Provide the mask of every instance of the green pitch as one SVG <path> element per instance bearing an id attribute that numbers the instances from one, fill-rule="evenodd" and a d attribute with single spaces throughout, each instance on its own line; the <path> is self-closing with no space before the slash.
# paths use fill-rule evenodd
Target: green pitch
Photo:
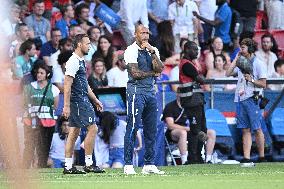
<path id="1" fill-rule="evenodd" d="M 76 188 L 85 189 L 89 188 L 96 189 L 152 189 L 164 189 L 168 188 L 175 189 L 191 189 L 243 189 L 284 189 L 284 163 L 266 163 L 264 164 L 257 164 L 256 167 L 248 168 L 243 168 L 238 165 L 197 165 L 161 167 L 159 169 L 166 171 L 166 175 L 145 175 L 139 174 L 132 176 L 127 176 L 122 174 L 122 170 L 116 170 L 106 169 L 107 173 L 103 174 L 70 175 L 62 175 L 62 169 L 41 169 L 36 171 L 37 175 L 35 178 L 31 178 L 34 188 L 44 188 L 49 189 L 58 188 L 62 189 L 64 188 L 69 189 Z M 1 172 L 0 179 L 1 183 L 0 188 L 6 188 L 7 182 Z M 142 170 L 138 168 L 137 172 Z"/>

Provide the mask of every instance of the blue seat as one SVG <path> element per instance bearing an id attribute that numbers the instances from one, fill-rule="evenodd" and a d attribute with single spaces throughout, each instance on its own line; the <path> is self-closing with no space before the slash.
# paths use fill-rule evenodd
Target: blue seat
<path id="1" fill-rule="evenodd" d="M 273 161 L 284 161 L 284 108 L 276 108 L 272 114 L 270 119 L 269 126 L 269 130 L 272 136 L 273 142 Z"/>
<path id="2" fill-rule="evenodd" d="M 219 151 L 218 155 L 223 159 L 231 159 L 234 155 L 236 153 L 234 141 L 225 117 L 224 116 L 219 110 L 215 109 L 207 109 L 205 113 L 207 128 L 207 129 L 211 129 L 215 130 L 216 134 L 216 138 L 215 149 Z"/>
<path id="3" fill-rule="evenodd" d="M 224 116 L 219 110 L 215 109 L 207 109 L 205 113 L 207 127 L 208 129 L 212 129 L 216 131 L 216 136 L 219 136 L 232 137 L 232 136 L 225 117 Z"/>

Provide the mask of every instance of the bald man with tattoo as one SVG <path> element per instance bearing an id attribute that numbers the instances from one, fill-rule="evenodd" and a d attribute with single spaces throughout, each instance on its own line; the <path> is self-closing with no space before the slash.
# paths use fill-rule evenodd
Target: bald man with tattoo
<path id="1" fill-rule="evenodd" d="M 129 79 L 127 86 L 127 125 L 125 137 L 125 150 L 124 154 L 125 161 L 124 174 L 136 174 L 132 163 L 133 152 L 135 140 L 135 135 L 140 125 L 143 125 L 143 130 L 145 145 L 145 154 L 144 156 L 145 164 L 142 170 L 143 175 L 152 173 L 157 174 L 164 174 L 164 171 L 160 171 L 154 164 L 155 148 L 155 141 L 157 126 L 157 101 L 154 88 L 154 78 L 162 72 L 164 66 L 159 57 L 159 51 L 148 43 L 149 37 L 149 29 L 142 25 L 137 25 L 135 29 L 135 42 L 129 46 L 127 48 L 124 54 L 124 57 L 128 71 Z"/>

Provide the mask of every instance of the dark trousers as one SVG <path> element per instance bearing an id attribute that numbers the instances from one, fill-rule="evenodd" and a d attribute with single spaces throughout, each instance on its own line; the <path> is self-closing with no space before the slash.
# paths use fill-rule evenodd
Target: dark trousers
<path id="1" fill-rule="evenodd" d="M 35 160 L 35 152 L 37 153 L 38 159 L 38 167 L 41 168 L 46 168 L 47 166 L 47 162 L 49 154 L 52 138 L 54 131 L 54 127 L 48 127 L 50 128 L 39 126 L 37 128 L 33 128 L 30 126 L 24 126 L 24 142 L 25 148 L 24 146 L 23 160 L 23 164 L 25 168 L 30 168 L 34 162 Z"/>
<path id="2" fill-rule="evenodd" d="M 204 107 L 205 106 L 201 105 L 199 106 L 189 107 L 185 108 L 185 113 L 190 123 L 190 131 L 188 134 L 188 162 L 191 163 L 202 163 L 201 155 L 202 145 L 203 147 L 203 142 L 199 141 L 198 136 L 199 132 L 202 131 L 206 134 L 207 132 L 205 114 Z"/>
<path id="3" fill-rule="evenodd" d="M 124 155 L 126 165 L 132 165 L 133 153 L 136 134 L 139 127 L 143 124 L 143 131 L 145 146 L 145 152 L 144 157 L 145 165 L 150 165 L 154 164 L 155 154 L 155 139 L 157 131 L 157 101 L 155 96 L 151 96 L 138 94 L 129 94 L 128 92 L 127 97 L 128 107 L 127 120 L 127 124 L 126 133 L 124 139 Z"/>

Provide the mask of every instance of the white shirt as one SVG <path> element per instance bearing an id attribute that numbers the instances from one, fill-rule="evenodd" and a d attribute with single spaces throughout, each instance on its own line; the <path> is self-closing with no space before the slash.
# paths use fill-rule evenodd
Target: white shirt
<path id="1" fill-rule="evenodd" d="M 148 14 L 147 7 L 147 0 L 121 0 L 120 3 L 120 9 L 118 13 L 119 16 L 121 17 L 122 21 L 126 22 L 128 28 L 132 35 L 132 37 L 134 36 L 135 26 L 136 23 L 140 20 L 144 26 L 148 28 L 149 26 Z"/>
<path id="2" fill-rule="evenodd" d="M 262 94 L 263 90 L 263 88 L 259 88 L 257 87 L 252 83 L 245 80 L 244 76 L 240 70 L 236 66 L 235 70 L 238 74 L 238 79 L 234 102 L 243 101 L 253 96 L 253 91 L 259 91 L 260 94 Z M 267 77 L 267 75 L 266 70 L 262 64 L 262 63 L 256 56 L 253 63 L 253 79 L 255 80 L 262 79 L 266 79 Z"/>
<path id="3" fill-rule="evenodd" d="M 200 2 L 199 11 L 200 9 L 200 15 L 205 18 L 209 20 L 214 20 L 215 18 L 215 13 L 217 9 L 218 8 L 216 4 L 216 0 L 199 0 Z"/>
<path id="4" fill-rule="evenodd" d="M 199 11 L 197 6 L 195 2 L 189 0 L 185 0 L 184 5 L 182 6 L 180 6 L 175 2 L 169 5 L 168 14 L 169 20 L 174 20 L 174 22 L 173 31 L 174 35 L 179 34 L 183 36 L 186 35 L 195 33 L 194 32 L 193 18 L 194 19 L 196 19 L 193 14 L 192 12 L 195 11 L 199 14 Z"/>
<path id="5" fill-rule="evenodd" d="M 59 55 L 61 51 L 59 50 L 56 51 L 56 52 L 52 54 L 49 58 L 49 62 L 48 63 L 50 67 L 51 65 L 53 69 L 57 69 L 55 68 L 60 67 L 57 60 Z"/>
<path id="6" fill-rule="evenodd" d="M 264 66 L 266 68 L 267 72 L 267 77 L 270 78 L 274 75 L 275 71 L 274 66 L 275 61 L 277 60 L 277 56 L 275 55 L 276 54 L 270 51 L 267 57 L 266 53 L 261 49 L 259 50 L 255 53 L 255 54 L 258 59 L 259 59 L 262 64 L 262 66 Z"/>
<path id="7" fill-rule="evenodd" d="M 127 86 L 128 78 L 128 73 L 126 69 L 123 71 L 117 67 L 114 67 L 110 69 L 106 74 L 107 74 L 108 82 L 108 86 L 113 87 L 125 87 Z"/>
<path id="8" fill-rule="evenodd" d="M 0 25 L 0 30 L 2 30 L 4 35 L 9 36 L 13 35 L 14 33 L 15 35 L 15 31 L 16 23 L 12 23 L 8 18 L 4 20 Z"/>
<path id="9" fill-rule="evenodd" d="M 80 67 L 79 61 L 84 61 L 84 60 L 83 56 L 82 58 L 77 55 L 78 54 L 73 53 L 73 54 L 66 63 L 66 67 L 65 65 L 66 70 L 65 75 L 68 75 L 74 78 L 75 78 L 75 76 Z"/>
<path id="10" fill-rule="evenodd" d="M 54 133 L 53 136 L 50 149 L 49 155 L 51 158 L 58 159 L 64 162 L 65 160 L 65 148 L 66 140 L 61 140 L 59 136 L 59 133 Z M 77 139 L 77 141 L 76 139 L 74 150 L 80 150 L 80 144 L 81 140 L 79 135 Z"/>
<path id="11" fill-rule="evenodd" d="M 124 53 L 124 58 L 126 65 L 130 63 L 134 63 L 138 64 L 138 50 L 142 50 L 137 44 L 135 41 L 134 43 L 127 47 L 127 48 Z M 160 57 L 158 49 L 155 47 L 152 48 L 156 51 L 155 52 L 159 59 L 160 59 Z M 150 55 L 150 52 L 149 53 Z"/>
<path id="12" fill-rule="evenodd" d="M 53 83 L 57 83 L 64 84 L 64 74 L 61 67 L 56 67 L 58 68 L 53 69 L 53 75 L 51 81 Z"/>

